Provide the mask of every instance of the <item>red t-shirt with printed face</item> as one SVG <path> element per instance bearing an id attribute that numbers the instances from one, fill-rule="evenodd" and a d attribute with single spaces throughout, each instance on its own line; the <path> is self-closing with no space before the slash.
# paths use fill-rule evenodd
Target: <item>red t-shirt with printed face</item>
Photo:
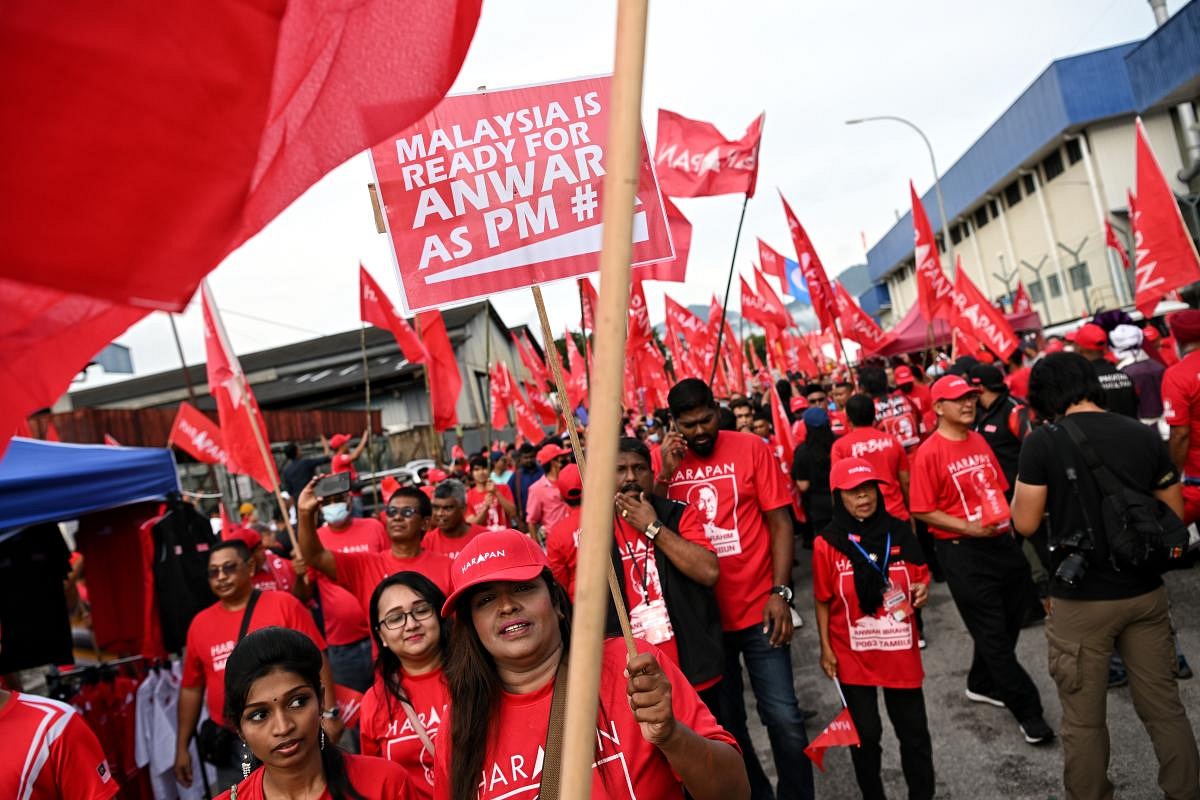
<path id="1" fill-rule="evenodd" d="M 413 787 L 405 772 L 399 765 L 381 758 L 359 755 L 343 754 L 348 780 L 358 793 L 370 800 L 406 800 L 414 796 Z M 259 767 L 237 786 L 237 800 L 265 800 L 263 789 L 263 768 Z M 217 796 L 216 800 L 230 800 L 232 791 L 228 790 Z M 326 789 L 316 800 L 332 800 L 330 792 Z"/>
<path id="2" fill-rule="evenodd" d="M 1188 426 L 1190 434 L 1188 448 L 1183 468 L 1184 474 L 1188 477 L 1200 478 L 1200 350 L 1192 352 L 1165 370 L 1161 385 L 1164 419 L 1169 426 L 1176 427 Z"/>
<path id="3" fill-rule="evenodd" d="M 909 514 L 899 482 L 899 473 L 909 471 L 909 459 L 898 438 L 873 427 L 855 428 L 834 443 L 831 450 L 832 464 L 844 458 L 861 458 L 869 462 L 884 480 L 879 486 L 888 513 L 900 520 L 909 520 Z"/>
<path id="4" fill-rule="evenodd" d="M 198 613 L 192 621 L 187 633 L 181 685 L 188 688 L 205 688 L 209 714 L 217 724 L 223 724 L 224 684 L 226 660 L 236 644 L 245 609 L 229 611 L 218 602 Z M 272 626 L 291 628 L 305 634 L 322 650 L 326 649 L 326 642 L 317 629 L 310 612 L 293 595 L 275 591 L 261 592 L 246 633 Z"/>
<path id="5" fill-rule="evenodd" d="M 512 527 L 511 521 L 498 502 L 489 509 L 480 524 L 487 529 L 496 530 Z M 479 489 L 473 488 L 467 491 L 467 508 L 472 516 L 478 514 L 486 508 L 488 499 L 488 493 Z M 507 485 L 495 484 L 496 494 L 511 503 L 514 502 L 511 490 Z"/>
<path id="6" fill-rule="evenodd" d="M 731 631 L 762 624 L 762 614 L 773 580 L 770 535 L 764 516 L 766 512 L 791 505 L 792 499 L 787 480 L 766 443 L 755 435 L 722 430 L 717 436 L 713 453 L 703 458 L 689 449 L 671 479 L 668 497 L 691 505 L 696 510 L 706 536 L 720 559 L 720 575 L 715 590 L 724 630 Z"/>
<path id="7" fill-rule="evenodd" d="M 630 708 L 624 674 L 626 656 L 622 640 L 613 638 L 605 642 L 601 671 L 596 738 L 597 761 L 593 766 L 592 797 L 618 799 L 683 797 L 683 789 L 662 751 L 645 740 Z M 553 679 L 540 689 L 524 696 L 502 692 L 484 758 L 477 800 L 532 800 L 537 797 L 554 685 Z M 675 718 L 702 736 L 737 747 L 731 735 L 721 728 L 675 665 L 644 641 L 637 640 L 638 652 L 654 652 L 672 687 L 672 707 Z M 446 737 L 438 744 L 435 762 L 434 799 L 450 800 L 450 737 Z M 469 724 L 486 724 L 481 719 Z"/>
<path id="8" fill-rule="evenodd" d="M 896 437 L 906 449 L 910 450 L 920 444 L 923 427 L 920 416 L 913 402 L 898 390 L 883 398 L 875 398 L 876 420 L 876 427 Z"/>
<path id="9" fill-rule="evenodd" d="M 337 646 L 358 642 L 370 635 L 368 622 L 363 613 L 363 608 L 353 594 L 341 585 L 328 580 L 324 576 L 316 572 L 316 586 L 319 591 L 326 635 L 330 644 Z M 361 518 L 352 518 L 348 527 L 337 531 L 326 524 L 316 532 L 323 546 L 336 555 L 346 553 L 379 553 L 390 549 L 390 541 L 382 524 L 377 519 Z"/>
<path id="10" fill-rule="evenodd" d="M 898 622 L 881 608 L 872 616 L 864 616 L 858 602 L 851 561 L 831 546 L 823 537 L 816 537 L 813 551 L 813 591 L 816 600 L 830 604 L 829 627 L 830 643 L 836 657 L 838 678 L 845 684 L 905 689 L 919 688 L 923 680 L 923 670 L 914 618 L 911 614 Z M 887 571 L 893 586 L 905 590 L 911 602 L 913 583 L 929 583 L 929 568 L 896 560 L 900 551 L 899 545 L 893 544 Z"/>
<path id="11" fill-rule="evenodd" d="M 96 736 L 75 708 L 64 703 L 43 697 L 13 692 L 0 710 L 0 729 L 3 733 L 4 745 L 0 750 L 0 797 L 24 800 L 107 800 L 117 794 L 118 786 Z"/>
<path id="12" fill-rule="evenodd" d="M 296 584 L 296 575 L 295 570 L 291 562 L 271 552 L 267 552 L 262 566 L 252 577 L 252 586 L 262 591 L 279 591 L 290 592 Z"/>
<path id="13" fill-rule="evenodd" d="M 413 558 L 401 558 L 394 555 L 390 549 L 383 552 L 371 553 L 334 553 L 338 585 L 348 590 L 358 603 L 359 613 L 366 615 L 365 619 L 370 620 L 370 599 L 375 589 L 383 579 L 401 571 L 414 571 L 423 575 L 448 594 L 450 590 L 450 573 L 451 559 L 441 554 L 423 550 Z"/>
<path id="14" fill-rule="evenodd" d="M 574 506 L 569 509 L 567 516 L 550 528 L 546 540 L 546 552 L 552 574 L 557 582 L 567 590 L 569 596 L 574 600 L 575 579 L 579 539 L 581 532 L 581 506 Z"/>
<path id="15" fill-rule="evenodd" d="M 989 492 L 999 492 L 1001 496 L 1008 490 L 1008 483 L 990 447 L 981 435 L 968 430 L 966 439 L 959 441 L 950 439 L 936 430 L 919 448 L 911 463 L 910 480 L 910 511 L 914 514 L 941 511 L 968 521 L 982 520 L 984 495 Z M 934 538 L 949 539 L 965 538 L 962 534 L 930 525 L 929 529 Z M 1008 529 L 1006 522 L 998 526 L 998 531 Z"/>
<path id="16" fill-rule="evenodd" d="M 421 543 L 425 550 L 443 554 L 452 560 L 458 555 L 473 538 L 488 530 L 480 525 L 470 524 L 467 532 L 459 537 L 448 537 L 438 528 L 431 529 L 425 533 Z"/>
<path id="17" fill-rule="evenodd" d="M 408 775 L 414 798 L 432 798 L 434 782 L 434 760 L 413 728 L 404 707 L 384 686 L 382 678 L 377 677 L 375 683 L 364 696 L 360 713 L 360 742 L 363 755 L 383 757 L 400 765 Z M 450 700 L 448 687 L 441 669 L 419 676 L 402 675 L 401 686 L 436 751 L 443 722 L 447 719 Z"/>

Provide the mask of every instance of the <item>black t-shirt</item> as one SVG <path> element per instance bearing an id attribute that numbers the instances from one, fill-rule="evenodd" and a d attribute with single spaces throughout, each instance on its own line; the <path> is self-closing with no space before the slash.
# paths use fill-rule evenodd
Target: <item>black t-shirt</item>
<path id="1" fill-rule="evenodd" d="M 1082 456 L 1069 441 L 1065 430 L 1055 436 L 1047 426 L 1039 426 L 1026 437 L 1020 455 L 1018 481 L 1030 485 L 1047 487 L 1048 534 L 1052 546 L 1086 525 L 1081 503 L 1087 508 L 1086 519 L 1090 521 L 1095 546 L 1079 588 L 1073 589 L 1054 578 L 1050 583 L 1050 594 L 1055 597 L 1082 600 L 1114 600 L 1138 596 L 1161 586 L 1161 579 L 1156 572 L 1137 572 L 1129 568 L 1117 571 L 1109 560 L 1101 513 L 1101 495 Z M 1122 484 L 1150 493 L 1178 482 L 1178 474 L 1161 439 L 1156 431 L 1134 420 L 1113 413 L 1081 412 L 1069 416 L 1093 447 L 1099 458 Z M 1068 553 L 1052 548 L 1049 569 L 1052 576 Z M 1066 474 L 1068 464 L 1076 469 L 1080 496 L 1076 495 Z"/>
<path id="2" fill-rule="evenodd" d="M 1105 393 L 1106 400 L 1103 406 L 1108 410 L 1130 418 L 1137 418 L 1138 404 L 1137 392 L 1130 377 L 1104 358 L 1100 358 L 1091 362 L 1094 371 Z"/>
<path id="3" fill-rule="evenodd" d="M 803 494 L 802 499 L 804 508 L 810 520 L 814 522 L 828 521 L 832 515 L 832 497 L 829 483 L 830 465 L 829 454 L 820 455 L 806 443 L 798 447 L 794 455 L 791 476 L 794 480 L 810 482 L 809 490 Z"/>
<path id="4" fill-rule="evenodd" d="M 319 467 L 330 462 L 330 456 L 322 457 L 309 457 L 288 461 L 283 467 L 281 481 L 285 489 L 293 499 L 297 498 L 311 480 Z"/>

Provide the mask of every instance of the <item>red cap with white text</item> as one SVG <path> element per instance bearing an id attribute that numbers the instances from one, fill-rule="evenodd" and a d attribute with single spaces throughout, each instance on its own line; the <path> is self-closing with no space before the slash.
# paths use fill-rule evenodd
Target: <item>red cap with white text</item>
<path id="1" fill-rule="evenodd" d="M 452 590 L 442 608 L 442 616 L 450 616 L 458 599 L 469 589 L 477 585 L 494 581 L 525 581 L 534 579 L 550 566 L 543 550 L 528 536 L 512 529 L 482 532 L 473 538 L 455 558 L 451 568 Z"/>

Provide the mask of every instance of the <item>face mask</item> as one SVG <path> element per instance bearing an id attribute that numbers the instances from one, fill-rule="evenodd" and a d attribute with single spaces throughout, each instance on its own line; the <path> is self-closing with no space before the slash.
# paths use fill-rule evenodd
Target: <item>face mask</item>
<path id="1" fill-rule="evenodd" d="M 646 439 L 652 443 L 657 443 L 661 440 L 659 434 L 655 433 L 650 435 Z"/>
<path id="2" fill-rule="evenodd" d="M 348 518 L 349 514 L 348 504 L 344 502 L 339 503 L 332 503 L 321 507 L 322 517 L 327 524 L 336 524 L 341 522 Z"/>

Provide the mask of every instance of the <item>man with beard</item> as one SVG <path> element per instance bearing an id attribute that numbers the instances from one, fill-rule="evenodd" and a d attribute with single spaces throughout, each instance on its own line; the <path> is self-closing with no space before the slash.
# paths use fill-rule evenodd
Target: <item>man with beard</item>
<path id="1" fill-rule="evenodd" d="M 785 477 L 768 445 L 753 434 L 719 430 L 718 411 L 711 389 L 700 379 L 686 379 L 673 386 L 667 398 L 676 429 L 663 439 L 663 467 L 655 486 L 659 493 L 676 500 L 688 500 L 696 486 L 708 485 L 712 493 L 700 492 L 712 513 L 710 530 L 720 534 L 709 539 L 719 558 L 720 574 L 715 588 L 724 635 L 725 675 L 715 689 L 717 719 L 739 741 L 755 798 L 813 798 L 812 765 L 803 752 L 808 742 L 794 690 L 790 646 L 793 632 L 791 574 L 795 547 L 790 512 L 792 497 Z M 777 796 L 773 791 L 756 756 L 747 730 L 741 664 L 744 658 L 762 720 L 767 729 L 779 778 Z"/>

